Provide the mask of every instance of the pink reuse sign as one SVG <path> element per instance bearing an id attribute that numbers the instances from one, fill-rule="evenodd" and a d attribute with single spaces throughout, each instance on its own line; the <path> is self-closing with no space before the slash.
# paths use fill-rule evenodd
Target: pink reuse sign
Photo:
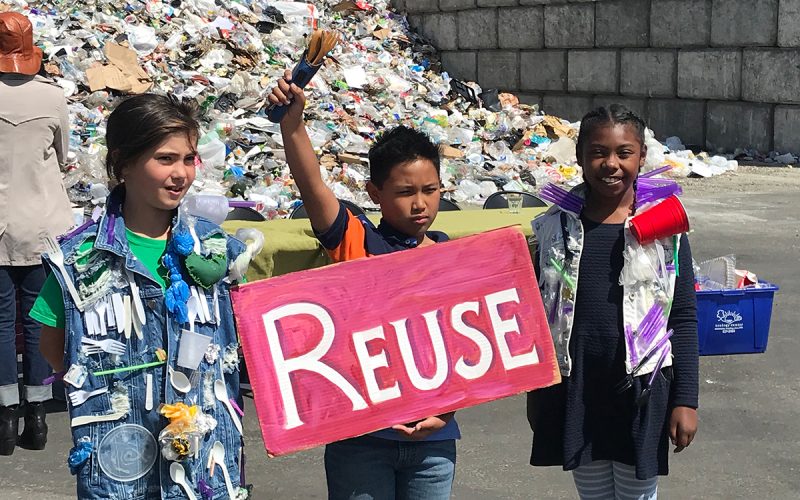
<path id="1" fill-rule="evenodd" d="M 437 245 L 333 265 L 246 284 L 231 293 L 264 441 L 269 454 L 281 455 L 348 438 L 558 383 L 560 379 L 553 346 L 526 241 L 519 229 L 505 228 Z"/>

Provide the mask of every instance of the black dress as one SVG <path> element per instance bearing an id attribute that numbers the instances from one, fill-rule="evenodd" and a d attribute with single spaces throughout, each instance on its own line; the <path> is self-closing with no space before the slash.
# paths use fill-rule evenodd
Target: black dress
<path id="1" fill-rule="evenodd" d="M 619 278 L 623 265 L 624 224 L 600 224 L 583 217 L 584 246 L 580 262 L 570 354 L 573 361 L 571 374 L 559 385 L 529 393 L 529 419 L 534 430 L 531 464 L 538 466 L 561 465 L 567 471 L 597 460 L 612 460 L 636 466 L 636 477 L 641 480 L 668 473 L 669 419 L 671 409 L 677 406 L 697 407 L 698 391 L 698 359 L 696 305 L 691 253 L 687 238 L 682 236 L 679 257 L 679 270 L 669 325 L 672 329 L 673 367 L 665 368 L 655 379 L 648 405 L 639 408 L 634 400 L 651 375 L 636 377 L 633 388 L 619 395 L 613 388 L 625 377 L 625 347 L 622 316 L 622 289 Z"/>

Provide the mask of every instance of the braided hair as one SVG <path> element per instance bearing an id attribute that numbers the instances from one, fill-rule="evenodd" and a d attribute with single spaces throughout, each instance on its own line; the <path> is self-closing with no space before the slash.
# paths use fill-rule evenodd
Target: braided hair
<path id="1" fill-rule="evenodd" d="M 598 127 L 612 125 L 629 125 L 633 128 L 640 143 L 643 147 L 645 143 L 645 134 L 646 124 L 640 117 L 624 105 L 618 104 L 612 104 L 607 107 L 599 107 L 589 112 L 582 118 L 576 146 L 577 157 L 582 158 L 586 143 L 594 130 Z M 636 206 L 637 177 L 634 181 L 633 187 L 634 191 L 634 199 L 631 209 L 631 214 L 635 216 Z M 588 193 L 590 188 L 584 173 L 584 181 Z"/>

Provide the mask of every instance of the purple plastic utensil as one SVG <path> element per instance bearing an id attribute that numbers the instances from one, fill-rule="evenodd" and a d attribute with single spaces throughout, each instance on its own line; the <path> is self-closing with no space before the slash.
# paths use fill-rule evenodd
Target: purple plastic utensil
<path id="1" fill-rule="evenodd" d="M 575 212 L 580 212 L 583 206 L 583 200 L 579 197 L 553 184 L 546 184 L 540 191 L 540 197 L 565 209 Z"/>
<path id="2" fill-rule="evenodd" d="M 254 201 L 238 200 L 229 200 L 228 205 L 232 208 L 254 208 L 258 206 L 258 202 Z"/>
<path id="3" fill-rule="evenodd" d="M 642 174 L 638 175 L 640 179 L 653 177 L 660 174 L 668 171 L 672 169 L 672 166 L 668 165 L 667 165 L 660 167 L 649 172 Z"/>

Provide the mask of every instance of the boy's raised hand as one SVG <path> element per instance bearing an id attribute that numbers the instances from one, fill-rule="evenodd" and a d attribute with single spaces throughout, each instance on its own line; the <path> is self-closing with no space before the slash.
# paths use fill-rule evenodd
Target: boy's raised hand
<path id="1" fill-rule="evenodd" d="M 276 86 L 268 96 L 269 103 L 276 105 L 285 105 L 289 108 L 285 116 L 281 122 L 281 129 L 289 131 L 294 130 L 303 124 L 303 112 L 306 100 L 304 91 L 292 82 L 292 70 L 285 70 L 283 79 L 278 80 Z"/>
<path id="2" fill-rule="evenodd" d="M 269 103 L 279 105 L 288 105 L 288 110 L 280 124 L 287 162 L 295 182 L 299 190 L 312 226 L 317 232 L 324 232 L 332 226 L 338 216 L 340 207 L 339 202 L 324 182 L 320 172 L 320 167 L 317 157 L 305 128 L 303 120 L 303 112 L 306 100 L 303 90 L 291 82 L 292 71 L 286 69 L 283 79 L 279 80 L 268 97 Z"/>

